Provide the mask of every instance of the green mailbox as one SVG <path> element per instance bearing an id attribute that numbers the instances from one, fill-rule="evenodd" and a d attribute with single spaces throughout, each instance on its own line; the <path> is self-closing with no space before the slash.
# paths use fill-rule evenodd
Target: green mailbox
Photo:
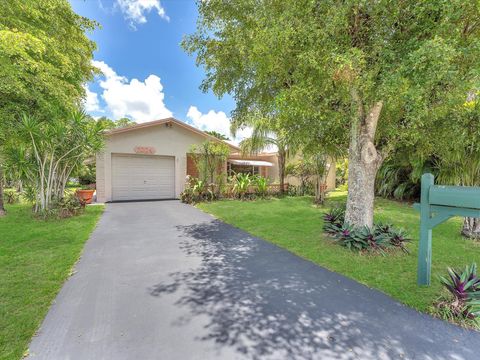
<path id="1" fill-rule="evenodd" d="M 432 229 L 450 218 L 454 216 L 469 217 L 480 217 L 480 187 L 445 186 L 441 185 L 434 185 L 434 175 L 427 173 L 422 176 L 421 183 L 421 202 L 414 205 L 415 208 L 420 210 L 421 215 L 420 230 L 420 238 L 418 260 L 418 269 L 417 276 L 419 285 L 430 285 L 431 273 L 432 241 Z"/>

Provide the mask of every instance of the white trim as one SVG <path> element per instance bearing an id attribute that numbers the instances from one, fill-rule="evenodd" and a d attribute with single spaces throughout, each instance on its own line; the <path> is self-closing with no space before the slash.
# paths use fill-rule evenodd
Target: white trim
<path id="1" fill-rule="evenodd" d="M 238 165 L 253 166 L 258 166 L 271 167 L 274 165 L 271 163 L 266 161 L 252 160 L 231 159 L 230 159 L 227 161 L 230 162 L 232 164 Z"/>

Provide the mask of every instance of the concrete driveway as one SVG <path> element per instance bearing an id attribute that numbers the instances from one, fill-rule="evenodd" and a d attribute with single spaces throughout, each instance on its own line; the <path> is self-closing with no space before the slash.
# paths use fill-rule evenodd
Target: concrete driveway
<path id="1" fill-rule="evenodd" d="M 105 213 L 87 244 L 75 273 L 65 284 L 30 347 L 30 359 L 113 359 L 183 359 L 416 359 L 479 359 L 480 334 L 464 330 L 406 308 L 385 295 L 315 265 L 271 244 L 221 222 L 195 208 L 176 201 L 120 203 L 107 205 Z"/>

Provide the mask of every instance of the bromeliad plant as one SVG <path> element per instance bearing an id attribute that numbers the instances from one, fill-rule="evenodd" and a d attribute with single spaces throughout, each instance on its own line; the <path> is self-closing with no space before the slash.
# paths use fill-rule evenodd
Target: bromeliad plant
<path id="1" fill-rule="evenodd" d="M 447 269 L 450 278 L 440 277 L 441 283 L 445 286 L 454 297 L 460 300 L 467 300 L 471 298 L 476 298 L 480 299 L 480 278 L 477 277 L 477 266 L 475 262 L 469 266 L 466 266 L 462 272 L 457 271 L 451 268 Z"/>
<path id="2" fill-rule="evenodd" d="M 357 228 L 345 222 L 345 206 L 341 207 L 335 207 L 329 210 L 323 217 L 324 221 L 323 229 L 327 233 L 337 239 L 339 244 L 351 250 L 360 251 L 364 251 L 373 250 L 385 254 L 385 250 L 392 248 L 399 248 L 408 253 L 406 245 L 410 240 L 402 229 L 394 229 L 392 225 L 376 224 L 373 228 L 365 227 L 361 227 Z"/>
<path id="3" fill-rule="evenodd" d="M 408 248 L 407 250 L 406 244 L 411 241 L 411 240 L 403 229 L 395 229 L 392 225 L 379 223 L 374 225 L 375 236 L 382 239 L 381 242 L 402 249 L 405 253 L 409 253 Z"/>
<path id="4" fill-rule="evenodd" d="M 343 246 L 351 250 L 361 251 L 368 249 L 369 245 L 365 239 L 357 229 L 348 224 L 344 224 L 334 236 L 337 238 L 339 243 Z"/>
<path id="5" fill-rule="evenodd" d="M 345 206 L 340 207 L 333 207 L 323 216 L 324 222 L 323 228 L 325 232 L 333 235 L 338 233 L 340 229 L 342 229 L 344 223 L 345 215 Z"/>
<path id="6" fill-rule="evenodd" d="M 469 267 L 468 265 L 461 271 L 455 270 L 451 268 L 447 269 L 449 277 L 440 276 L 440 281 L 444 287 L 448 290 L 452 297 L 452 298 L 442 301 L 437 304 L 438 307 L 443 310 L 442 314 L 447 314 L 455 319 L 474 320 L 478 328 L 480 325 L 480 279 L 477 275 L 477 267 L 476 263 L 472 263 Z"/>
<path id="7" fill-rule="evenodd" d="M 375 233 L 374 229 L 367 227 L 356 228 L 348 224 L 344 224 L 339 232 L 335 236 L 340 244 L 341 245 L 351 250 L 360 251 L 374 250 L 379 252 L 384 253 L 384 250 L 392 246 L 383 236 L 379 236 Z"/>

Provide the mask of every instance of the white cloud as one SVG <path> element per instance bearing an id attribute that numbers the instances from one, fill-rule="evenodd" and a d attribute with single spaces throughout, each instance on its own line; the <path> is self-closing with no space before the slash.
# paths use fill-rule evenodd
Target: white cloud
<path id="1" fill-rule="evenodd" d="M 171 112 L 164 103 L 164 98 L 163 87 L 159 77 L 153 74 L 149 75 L 143 82 L 133 78 L 129 81 L 126 77 L 118 75 L 109 65 L 102 61 L 92 61 L 92 64 L 103 72 L 104 76 L 103 80 L 99 80 L 99 85 L 103 90 L 102 97 L 105 101 L 108 109 L 115 119 L 126 117 L 130 117 L 135 121 L 140 123 L 173 116 Z"/>
<path id="2" fill-rule="evenodd" d="M 85 83 L 84 87 L 86 95 L 86 96 L 83 102 L 86 112 L 99 111 L 100 109 L 98 95 L 97 93 L 90 91 L 89 87 Z"/>
<path id="3" fill-rule="evenodd" d="M 169 21 L 169 18 L 166 13 L 159 0 L 117 0 L 117 3 L 126 20 L 128 20 L 131 26 L 135 29 L 135 24 L 142 24 L 147 22 L 146 14 L 155 9 L 157 13 L 163 20 Z"/>
<path id="4" fill-rule="evenodd" d="M 222 111 L 217 112 L 213 110 L 208 111 L 208 113 L 204 114 L 201 113 L 196 106 L 190 106 L 186 116 L 191 120 L 191 124 L 195 127 L 201 130 L 206 131 L 215 131 L 224 135 L 231 138 L 230 131 L 230 118 Z M 246 128 L 238 131 L 235 138 L 230 143 L 237 144 L 243 139 L 251 135 L 251 128 Z"/>

